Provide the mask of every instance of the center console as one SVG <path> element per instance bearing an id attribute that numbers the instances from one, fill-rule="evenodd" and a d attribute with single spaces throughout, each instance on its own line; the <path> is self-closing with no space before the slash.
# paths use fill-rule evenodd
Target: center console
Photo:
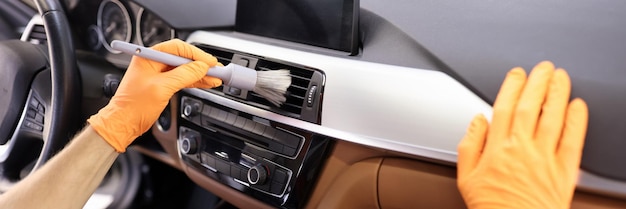
<path id="1" fill-rule="evenodd" d="M 270 117 L 230 108 L 223 104 L 214 103 L 206 95 L 225 97 L 248 105 L 261 113 L 270 113 L 275 117 L 286 117 L 298 119 L 304 123 L 319 123 L 319 110 L 322 100 L 324 76 L 320 70 L 259 56 L 203 45 L 197 45 L 202 49 L 216 56 L 221 63 L 225 65 L 232 62 L 259 70 L 268 70 L 287 69 L 291 71 L 292 83 L 288 90 L 287 102 L 279 107 L 274 106 L 256 93 L 225 86 L 204 91 L 183 91 L 179 93 L 177 115 L 178 127 L 178 144 L 179 154 L 184 163 L 208 177 L 270 205 L 282 208 L 300 208 L 304 205 L 332 144 L 331 138 L 276 121 Z"/>

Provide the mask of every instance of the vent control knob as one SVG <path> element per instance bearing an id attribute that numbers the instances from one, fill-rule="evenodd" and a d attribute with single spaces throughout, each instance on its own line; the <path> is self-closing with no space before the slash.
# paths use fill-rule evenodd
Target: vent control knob
<path id="1" fill-rule="evenodd" d="M 183 115 L 187 117 L 192 117 L 198 115 L 200 111 L 200 104 L 198 103 L 190 102 L 183 104 Z"/>
<path id="2" fill-rule="evenodd" d="M 268 174 L 268 170 L 267 167 L 261 164 L 257 164 L 257 165 L 250 167 L 247 173 L 247 177 L 250 184 L 255 185 L 261 185 L 265 183 L 267 179 Z"/>
<path id="3" fill-rule="evenodd" d="M 195 136 L 191 135 L 187 134 L 189 135 L 184 135 L 180 143 L 180 149 L 182 153 L 187 154 L 196 154 L 198 149 L 198 144 L 197 139 Z"/>

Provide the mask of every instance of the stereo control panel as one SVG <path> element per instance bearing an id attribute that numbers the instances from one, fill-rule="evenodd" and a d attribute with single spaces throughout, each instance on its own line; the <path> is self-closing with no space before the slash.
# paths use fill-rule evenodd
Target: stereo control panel
<path id="1" fill-rule="evenodd" d="M 178 144 L 180 155 L 185 163 L 209 177 L 273 206 L 284 208 L 300 208 L 304 205 L 320 170 L 333 142 L 330 138 L 299 129 L 294 127 L 232 109 L 201 98 L 183 91 L 180 95 L 178 115 Z"/>

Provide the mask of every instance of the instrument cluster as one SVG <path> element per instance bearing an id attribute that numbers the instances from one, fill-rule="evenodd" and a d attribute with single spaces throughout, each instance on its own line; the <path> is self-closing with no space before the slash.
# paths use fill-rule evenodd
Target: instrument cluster
<path id="1" fill-rule="evenodd" d="M 89 26 L 87 30 L 87 38 L 86 40 L 88 47 L 95 51 L 101 50 L 103 47 L 107 51 L 113 54 L 119 54 L 120 52 L 111 48 L 110 43 L 114 40 L 119 40 L 127 42 L 133 42 L 144 46 L 149 47 L 157 43 L 172 39 L 176 37 L 176 31 L 163 20 L 150 11 L 132 2 L 125 2 L 118 0 L 103 0 L 98 7 L 96 24 Z"/>

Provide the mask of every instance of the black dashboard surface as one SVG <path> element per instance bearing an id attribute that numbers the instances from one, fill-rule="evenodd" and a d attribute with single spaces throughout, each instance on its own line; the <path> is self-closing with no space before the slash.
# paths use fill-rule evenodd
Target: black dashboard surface
<path id="1" fill-rule="evenodd" d="M 566 68 L 572 79 L 572 97 L 581 97 L 587 101 L 590 109 L 590 119 L 581 167 L 597 174 L 622 180 L 626 180 L 626 168 L 620 159 L 626 159 L 626 115 L 626 81 L 626 59 L 622 59 L 626 52 L 626 2 L 605 0 L 597 1 L 576 0 L 571 1 L 421 1 L 399 0 L 390 5 L 380 1 L 361 0 L 362 6 L 371 10 L 394 24 L 423 46 L 474 88 L 491 103 L 494 101 L 499 86 L 507 71 L 516 66 L 522 66 L 528 71 L 541 60 L 551 60 L 559 67 Z"/>
<path id="2" fill-rule="evenodd" d="M 611 178 L 626 180 L 626 166 L 622 166 L 621 159 L 626 159 L 626 122 L 626 99 L 623 95 L 626 90 L 626 69 L 626 59 L 622 58 L 626 52 L 626 2 L 605 0 L 542 1 L 538 0 L 524 1 L 427 1 L 397 0 L 392 2 L 369 0 L 361 0 L 361 35 L 363 46 L 359 55 L 346 58 L 442 71 L 457 79 L 489 103 L 493 102 L 506 71 L 516 66 L 523 66 L 528 72 L 538 61 L 551 60 L 558 66 L 566 69 L 572 79 L 572 97 L 581 97 L 587 101 L 590 109 L 590 123 L 582 163 L 583 169 Z M 183 4 L 162 0 L 153 1 L 137 0 L 139 4 L 157 13 L 176 29 L 220 28 L 234 26 L 234 0 L 193 0 Z"/>

